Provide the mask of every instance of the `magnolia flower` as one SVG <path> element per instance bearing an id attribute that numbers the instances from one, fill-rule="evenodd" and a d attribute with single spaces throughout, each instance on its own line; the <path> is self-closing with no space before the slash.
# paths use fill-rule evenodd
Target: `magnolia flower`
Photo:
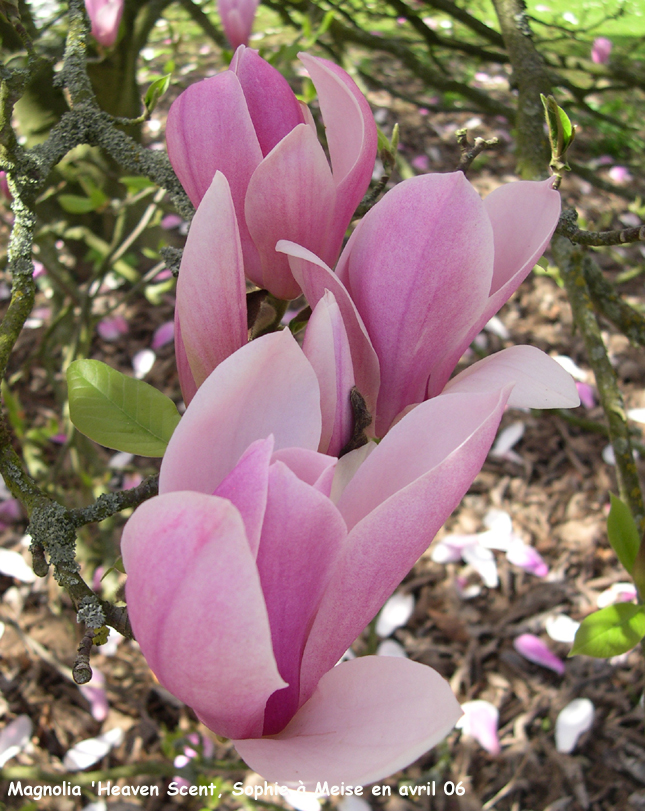
<path id="1" fill-rule="evenodd" d="M 599 64 L 606 64 L 609 60 L 610 55 L 613 47 L 611 40 L 604 37 L 597 37 L 593 43 L 591 53 L 592 62 Z"/>
<path id="2" fill-rule="evenodd" d="M 227 39 L 234 50 L 239 46 L 248 44 L 259 0 L 218 0 L 217 5 Z"/>
<path id="3" fill-rule="evenodd" d="M 346 229 L 369 184 L 377 147 L 376 127 L 368 103 L 346 72 L 327 60 L 306 54 L 299 55 L 316 87 L 324 120 L 331 161 L 331 169 L 319 140 L 310 110 L 298 101 L 283 76 L 254 51 L 240 46 L 234 56 L 229 70 L 191 85 L 174 103 L 169 112 L 166 135 L 170 161 L 194 206 L 199 206 L 218 169 L 227 177 L 235 207 L 246 275 L 259 286 L 281 299 L 295 299 L 301 292 L 290 271 L 287 258 L 275 250 L 278 239 L 290 239 L 313 251 L 329 263 L 336 261 Z"/>
<path id="4" fill-rule="evenodd" d="M 124 7 L 124 0 L 85 0 L 85 7 L 91 22 L 91 34 L 103 47 L 111 47 L 116 41 L 120 23 Z"/>
<path id="5" fill-rule="evenodd" d="M 522 282 L 544 250 L 558 221 L 561 201 L 550 180 L 541 182 L 521 181 L 501 186 L 482 201 L 462 172 L 446 174 L 426 174 L 399 183 L 360 221 L 343 252 L 335 273 L 310 250 L 283 239 L 277 249 L 288 254 L 293 275 L 313 308 L 326 289 L 334 293 L 347 329 L 357 386 L 376 418 L 376 436 L 383 436 L 394 422 L 412 406 L 443 391 L 467 391 L 480 386 L 496 388 L 502 369 L 512 366 L 518 371 L 542 369 L 542 381 L 564 386 L 571 405 L 580 403 L 571 380 L 535 348 L 515 346 L 482 360 L 448 382 L 459 359 L 476 335 Z M 508 405 L 516 405 L 512 395 Z"/>
<path id="6" fill-rule="evenodd" d="M 356 385 L 372 415 L 376 412 L 375 433 L 380 437 L 412 406 L 445 390 L 454 392 L 501 388 L 509 376 L 534 389 L 533 407 L 549 407 L 551 394 L 562 408 L 580 404 L 573 381 L 560 365 L 532 346 L 512 347 L 478 362 L 448 382 L 448 378 L 465 348 L 522 281 L 547 243 L 558 219 L 560 201 L 550 183 L 516 182 L 493 192 L 483 203 L 462 173 L 425 175 L 399 184 L 362 219 L 341 257 L 337 275 L 312 252 L 292 242 L 280 241 L 277 248 L 289 255 L 290 265 L 314 312 L 306 330 L 304 350 L 315 369 L 331 368 L 328 360 L 315 358 L 316 351 L 326 352 L 332 344 L 310 339 L 311 332 L 334 335 L 335 372 L 321 382 L 323 430 L 320 452 L 336 454 L 344 447 L 353 424 L 347 397 L 338 397 Z M 224 175 L 217 172 L 205 193 L 194 218 L 184 252 L 177 287 L 175 348 L 182 392 L 187 403 L 215 366 L 247 342 L 243 241 L 235 210 L 234 196 Z M 516 389 L 508 401 L 511 406 L 524 405 Z"/>
<path id="7" fill-rule="evenodd" d="M 512 395 L 528 406 L 539 400 L 559 401 L 546 387 L 507 367 L 492 386 L 440 395 L 419 405 L 396 424 L 379 444 L 372 442 L 341 457 L 319 452 L 323 427 L 321 388 L 339 375 L 336 352 L 319 350 L 317 372 L 288 330 L 255 339 L 221 362 L 199 388 L 170 441 L 160 471 L 159 496 L 141 505 L 125 525 L 122 542 L 129 613 L 139 646 L 162 685 L 194 709 L 201 721 L 216 733 L 230 737 L 249 766 L 269 780 L 312 788 L 319 782 L 362 784 L 376 781 L 409 764 L 450 730 L 461 712 L 446 682 L 430 668 L 401 657 L 360 657 L 333 667 L 385 602 L 467 490 L 487 455 L 506 404 Z M 320 329 L 317 340 L 335 347 L 339 331 Z"/>

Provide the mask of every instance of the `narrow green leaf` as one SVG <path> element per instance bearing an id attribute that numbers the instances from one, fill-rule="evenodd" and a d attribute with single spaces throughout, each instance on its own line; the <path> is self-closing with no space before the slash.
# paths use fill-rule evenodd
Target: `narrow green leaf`
<path id="1" fill-rule="evenodd" d="M 100 207 L 102 203 L 97 204 L 97 200 L 87 197 L 83 197 L 76 195 L 66 194 L 62 194 L 57 197 L 62 208 L 69 213 L 87 213 L 95 210 Z"/>
<path id="2" fill-rule="evenodd" d="M 69 365 L 67 373 L 70 418 L 76 428 L 91 439 L 107 447 L 144 456 L 163 456 L 169 440 L 180 419 L 176 406 L 169 398 L 145 382 L 125 375 L 96 360 L 78 360 Z"/>
<path id="3" fill-rule="evenodd" d="M 606 658 L 622 654 L 636 646 L 645 635 L 645 606 L 632 603 L 619 603 L 609 606 L 588 616 L 581 624 L 575 636 L 573 647 L 569 655 L 586 655 L 598 658 Z"/>
<path id="4" fill-rule="evenodd" d="M 166 92 L 170 84 L 171 74 L 169 73 L 153 81 L 147 89 L 144 99 L 144 104 L 149 115 L 154 110 L 159 100 Z"/>
<path id="5" fill-rule="evenodd" d="M 640 535 L 629 508 L 620 498 L 610 492 L 610 499 L 611 505 L 607 523 L 608 539 L 618 558 L 627 571 L 631 574 L 640 544 Z"/>
<path id="6" fill-rule="evenodd" d="M 129 193 L 133 194 L 143 190 L 143 189 L 155 187 L 155 184 L 146 177 L 138 176 L 122 176 L 118 181 L 126 186 Z"/>

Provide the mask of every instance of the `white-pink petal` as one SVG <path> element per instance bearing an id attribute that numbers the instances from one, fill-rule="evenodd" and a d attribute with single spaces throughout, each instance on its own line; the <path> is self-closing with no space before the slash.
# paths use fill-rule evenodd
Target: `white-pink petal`
<path id="1" fill-rule="evenodd" d="M 414 595 L 397 592 L 387 600 L 377 618 L 375 629 L 378 636 L 383 637 L 389 637 L 396 629 L 405 625 L 412 615 L 415 605 Z"/>
<path id="2" fill-rule="evenodd" d="M 493 704 L 484 700 L 474 700 L 463 703 L 461 707 L 464 714 L 459 720 L 456 725 L 464 734 L 473 738 L 487 751 L 493 755 L 499 755 L 501 750 L 498 734 L 499 711 Z"/>
<path id="3" fill-rule="evenodd" d="M 593 724 L 595 709 L 593 703 L 587 698 L 577 698 L 564 707 L 557 717 L 555 730 L 556 750 L 561 753 L 570 753 L 574 750 L 580 736 L 589 730 Z"/>
<path id="4" fill-rule="evenodd" d="M 0 732 L 0 768 L 2 768 L 10 759 L 14 757 L 28 745 L 33 731 L 33 725 L 31 719 L 26 715 L 21 715 L 6 725 Z"/>
<path id="5" fill-rule="evenodd" d="M 211 494 L 233 467 L 253 441 L 274 435 L 276 449 L 296 446 L 316 450 L 319 443 L 321 424 L 319 385 L 314 371 L 288 330 L 264 336 L 247 344 L 220 364 L 199 389 L 169 442 L 160 470 L 160 494 L 176 490 L 189 490 Z"/>
<path id="6" fill-rule="evenodd" d="M 312 697 L 298 712 L 283 732 L 270 738 L 234 740 L 235 746 L 248 765 L 265 778 L 293 788 L 301 784 L 311 791 L 318 782 L 326 781 L 331 785 L 365 785 L 383 778 L 405 767 L 445 737 L 461 715 L 461 710 L 447 682 L 435 670 L 410 660 L 397 657 L 375 657 L 367 656 L 345 662 L 327 672 L 320 680 Z"/>
<path id="7" fill-rule="evenodd" d="M 466 369 L 450 381 L 444 389 L 444 393 L 462 391 L 489 390 L 498 389 L 509 383 L 513 383 L 514 387 L 508 401 L 509 407 L 550 408 L 571 408 L 579 405 L 580 401 L 574 381 L 562 367 L 542 351 L 532 346 L 513 346 L 479 361 Z"/>

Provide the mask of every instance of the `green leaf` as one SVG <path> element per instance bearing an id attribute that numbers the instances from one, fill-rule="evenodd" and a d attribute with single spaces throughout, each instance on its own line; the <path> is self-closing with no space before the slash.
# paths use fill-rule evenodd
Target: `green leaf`
<path id="1" fill-rule="evenodd" d="M 144 99 L 144 103 L 147 113 L 151 114 L 155 108 L 159 100 L 165 93 L 167 91 L 170 84 L 171 74 L 169 73 L 153 81 L 146 92 Z"/>
<path id="2" fill-rule="evenodd" d="M 167 444 L 180 419 L 176 406 L 169 398 L 145 382 L 127 376 L 96 360 L 78 360 L 70 364 L 67 373 L 70 419 L 78 430 L 93 440 L 107 447 L 143 456 L 159 457 L 164 454 Z"/>
<path id="3" fill-rule="evenodd" d="M 133 194 L 148 188 L 152 188 L 156 185 L 146 177 L 136 176 L 123 176 L 118 181 L 126 186 L 129 193 Z"/>
<path id="4" fill-rule="evenodd" d="M 77 214 L 82 213 L 86 213 L 97 210 L 103 203 L 97 204 L 96 200 L 89 197 L 82 197 L 77 195 L 65 194 L 61 194 L 58 198 L 60 204 L 63 209 L 69 213 Z"/>
<path id="5" fill-rule="evenodd" d="M 606 658 L 622 654 L 636 646 L 645 635 L 645 606 L 627 602 L 611 605 L 588 616 L 581 624 L 575 636 L 573 647 L 569 655 L 586 655 L 598 658 Z"/>
<path id="6" fill-rule="evenodd" d="M 631 574 L 640 545 L 640 536 L 636 525 L 629 508 L 620 498 L 610 493 L 611 506 L 607 522 L 608 539 L 618 558 L 627 571 Z"/>

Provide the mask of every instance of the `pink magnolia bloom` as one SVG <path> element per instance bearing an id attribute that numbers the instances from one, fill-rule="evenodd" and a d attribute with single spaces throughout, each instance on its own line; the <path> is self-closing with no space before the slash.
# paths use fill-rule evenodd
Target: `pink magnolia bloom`
<path id="1" fill-rule="evenodd" d="M 591 57 L 593 62 L 599 64 L 606 64 L 609 60 L 610 55 L 613 47 L 611 40 L 604 37 L 599 37 L 594 40 L 591 52 Z"/>
<path id="2" fill-rule="evenodd" d="M 217 5 L 227 39 L 235 51 L 240 45 L 246 46 L 249 40 L 259 0 L 218 0 Z"/>
<path id="3" fill-rule="evenodd" d="M 572 378 L 555 362 L 534 347 L 512 347 L 474 364 L 448 383 L 449 376 L 466 347 L 524 279 L 544 249 L 557 222 L 560 207 L 559 196 L 548 183 L 517 182 L 501 188 L 482 202 L 462 173 L 443 175 L 426 175 L 398 184 L 359 224 L 341 257 L 337 275 L 310 251 L 292 242 L 280 241 L 277 248 L 288 255 L 291 268 L 314 311 L 305 335 L 304 350 L 317 372 L 329 372 L 321 383 L 323 434 L 320 452 L 338 454 L 351 434 L 352 415 L 346 394 L 355 383 L 376 419 L 376 434 L 382 436 L 410 407 L 445 390 L 454 392 L 497 388 L 510 375 L 533 387 L 535 407 L 571 407 L 580 403 Z M 199 205 L 184 249 L 177 287 L 175 346 L 181 388 L 186 404 L 217 365 L 247 342 L 243 245 L 231 187 L 222 173 L 216 172 Z M 517 390 L 510 395 L 509 406 L 525 405 Z M 323 334 L 333 337 L 333 344 L 321 339 Z"/>
<path id="4" fill-rule="evenodd" d="M 91 34 L 103 47 L 111 47 L 116 41 L 120 23 L 124 7 L 124 0 L 85 0 L 85 6 L 91 22 Z"/>
<path id="5" fill-rule="evenodd" d="M 313 788 L 318 781 L 351 784 L 371 783 L 409 764 L 450 730 L 461 712 L 446 682 L 430 668 L 400 657 L 360 657 L 333 667 L 385 602 L 467 490 L 486 457 L 506 404 L 512 395 L 528 406 L 538 399 L 559 399 L 510 366 L 496 376 L 495 384 L 433 397 L 404 416 L 378 444 L 372 442 L 340 458 L 320 451 L 344 417 L 332 406 L 331 386 L 344 401 L 350 376 L 346 374 L 341 325 L 332 294 L 318 302 L 307 356 L 287 329 L 255 340 L 220 362 L 199 388 L 170 441 L 161 465 L 159 496 L 141 505 L 125 526 L 122 542 L 129 612 L 137 640 L 160 683 L 190 706 L 214 732 L 230 737 L 248 765 L 270 781 Z M 214 188 L 224 189 L 225 179 L 214 179 Z"/>
<path id="6" fill-rule="evenodd" d="M 358 224 L 341 256 L 335 273 L 312 252 L 291 242 L 281 241 L 277 248 L 289 255 L 291 270 L 313 308 L 327 289 L 334 293 L 347 329 L 357 386 L 376 418 L 375 429 L 379 437 L 410 407 L 443 391 L 466 391 L 478 386 L 495 388 L 504 369 L 512 365 L 518 373 L 541 375 L 542 383 L 550 380 L 572 407 L 580 403 L 572 381 L 535 347 L 514 346 L 476 363 L 449 382 L 450 375 L 469 344 L 526 277 L 547 246 L 558 220 L 561 201 L 550 180 L 542 182 L 520 181 L 500 187 L 482 201 L 462 172 L 447 174 L 427 174 L 404 181 L 391 190 Z M 508 405 L 516 405 L 512 394 Z"/>
<path id="7" fill-rule="evenodd" d="M 311 112 L 297 100 L 284 77 L 253 50 L 239 46 L 228 70 L 190 86 L 173 104 L 169 113 L 166 133 L 169 158 L 191 201 L 199 207 L 218 169 L 228 180 L 239 226 L 245 273 L 254 283 L 282 299 L 296 298 L 301 292 L 290 271 L 287 258 L 275 250 L 278 239 L 290 239 L 313 251 L 329 263 L 335 262 L 354 211 L 369 186 L 377 147 L 376 127 L 368 103 L 347 73 L 329 61 L 306 54 L 299 55 L 316 87 L 325 124 L 331 162 L 331 169 L 318 138 Z"/>

